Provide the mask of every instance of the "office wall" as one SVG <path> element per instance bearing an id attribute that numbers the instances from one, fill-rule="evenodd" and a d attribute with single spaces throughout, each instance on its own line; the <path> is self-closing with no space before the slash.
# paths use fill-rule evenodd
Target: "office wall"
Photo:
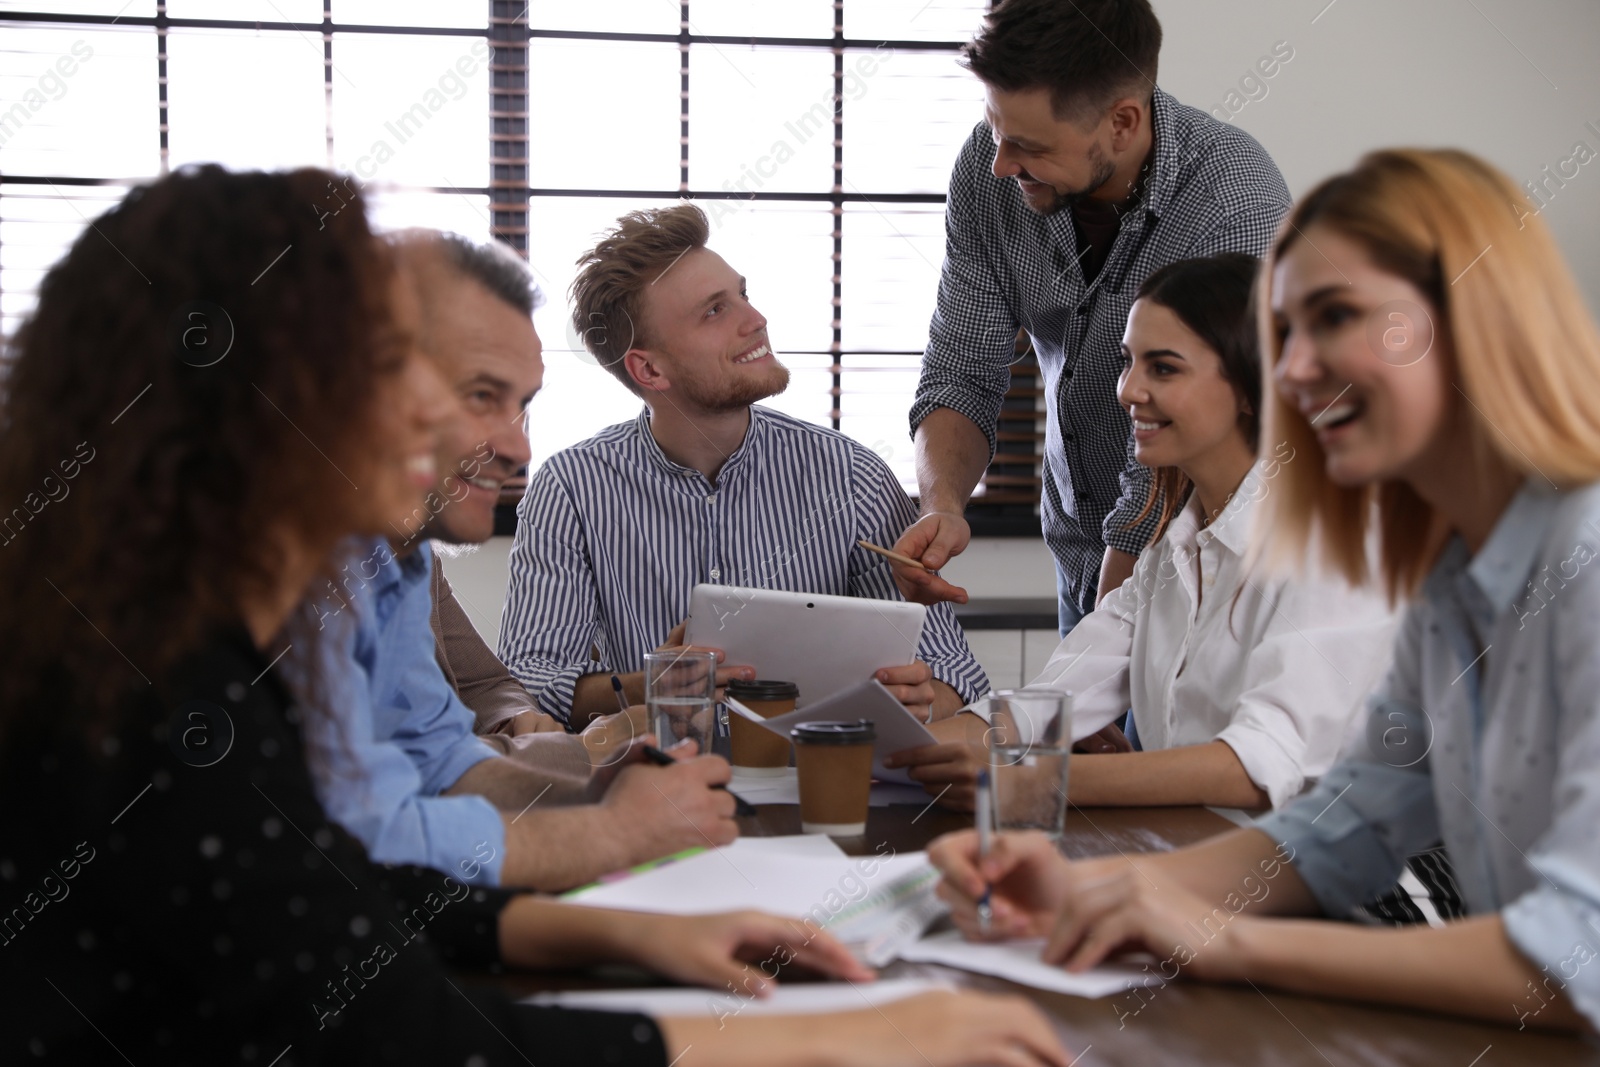
<path id="1" fill-rule="evenodd" d="M 1398 144 L 1462 147 L 1483 155 L 1521 183 L 1540 183 L 1539 199 L 1529 203 L 1554 230 L 1594 309 L 1600 310 L 1600 56 L 1600 0 L 1264 0 L 1154 0 L 1166 33 L 1158 83 L 1180 100 L 1229 119 L 1258 138 L 1274 156 L 1296 196 L 1372 148 Z M 1053 568 L 1041 541 L 996 539 L 979 541 L 947 571 L 975 596 L 1053 596 Z M 497 539 L 477 552 L 447 565 L 475 620 L 492 642 L 497 634 L 509 539 Z M 1274 53 L 1293 55 L 1269 78 L 1261 78 L 1255 64 Z"/>
<path id="2" fill-rule="evenodd" d="M 1040 538 L 990 538 L 976 540 L 966 553 L 942 572 L 954 582 L 967 588 L 972 596 L 1005 597 L 1054 596 L 1054 568 L 1049 554 Z M 496 646 L 507 578 L 507 561 L 512 539 L 498 536 L 486 544 L 444 561 L 445 570 L 467 612 L 489 645 Z"/>
<path id="3" fill-rule="evenodd" d="M 1158 84 L 1183 102 L 1232 119 L 1272 153 L 1295 196 L 1376 146 L 1457 146 L 1485 156 L 1519 183 L 1542 182 L 1541 200 L 1529 203 L 1554 230 L 1591 304 L 1600 312 L 1600 61 L 1600 2 L 1590 0 L 1339 0 L 1182 0 L 1155 0 L 1165 39 Z M 1281 41 L 1294 55 L 1271 79 L 1244 80 Z"/>

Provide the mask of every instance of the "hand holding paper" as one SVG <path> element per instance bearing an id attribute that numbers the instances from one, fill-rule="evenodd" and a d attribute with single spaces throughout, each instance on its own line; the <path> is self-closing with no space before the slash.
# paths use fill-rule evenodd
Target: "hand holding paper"
<path id="1" fill-rule="evenodd" d="M 875 677 L 918 721 L 927 722 L 931 720 L 935 695 L 932 670 L 927 663 L 919 660 L 905 665 L 880 669 Z"/>
<path id="2" fill-rule="evenodd" d="M 726 702 L 732 711 L 786 737 L 797 724 L 819 721 L 852 721 L 866 719 L 874 723 L 876 730 L 873 775 L 881 780 L 905 784 L 915 784 L 903 770 L 894 770 L 884 766 L 884 758 L 893 752 L 934 743 L 937 739 L 877 679 L 870 679 L 824 700 L 773 719 L 763 719 L 734 701 Z"/>

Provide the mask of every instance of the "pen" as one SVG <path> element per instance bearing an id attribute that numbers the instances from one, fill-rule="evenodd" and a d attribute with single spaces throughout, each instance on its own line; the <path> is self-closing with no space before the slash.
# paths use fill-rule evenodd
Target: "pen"
<path id="1" fill-rule="evenodd" d="M 673 758 L 656 746 L 646 745 L 641 749 L 644 756 L 653 763 L 662 766 L 671 766 L 676 762 Z M 740 816 L 755 816 L 759 814 L 755 807 L 736 794 L 730 792 L 736 803 L 736 814 Z M 726 791 L 726 785 L 715 785 L 714 789 Z"/>
<path id="2" fill-rule="evenodd" d="M 624 695 L 623 683 L 618 675 L 614 673 L 611 676 L 611 685 L 617 700 L 620 711 L 626 713 L 628 709 L 628 705 Z"/>
<path id="3" fill-rule="evenodd" d="M 975 803 L 975 820 L 979 846 L 979 865 L 981 869 L 990 852 L 992 831 L 991 808 L 992 802 L 990 777 L 987 769 L 978 773 Z M 992 923 L 993 913 L 991 902 L 992 887 L 986 881 L 984 890 L 977 903 L 977 914 L 980 930 L 988 932 Z"/>
<path id="4" fill-rule="evenodd" d="M 861 547 L 891 560 L 924 571 L 929 571 L 928 567 L 919 561 L 874 544 L 864 540 L 858 540 L 857 544 Z"/>

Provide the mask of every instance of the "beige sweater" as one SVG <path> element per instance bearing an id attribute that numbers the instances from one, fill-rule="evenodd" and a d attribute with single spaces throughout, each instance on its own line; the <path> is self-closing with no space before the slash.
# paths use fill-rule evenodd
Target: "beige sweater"
<path id="1" fill-rule="evenodd" d="M 476 732 L 494 749 L 539 772 L 551 787 L 543 800 L 558 803 L 583 803 L 592 766 L 584 743 L 538 709 L 533 699 L 490 650 L 455 597 L 443 572 L 442 561 L 436 557 L 432 574 L 433 608 L 430 621 L 436 640 L 436 658 L 443 673 L 464 704 L 476 714 Z M 551 727 L 534 733 L 511 734 L 512 717 L 531 711 Z"/>

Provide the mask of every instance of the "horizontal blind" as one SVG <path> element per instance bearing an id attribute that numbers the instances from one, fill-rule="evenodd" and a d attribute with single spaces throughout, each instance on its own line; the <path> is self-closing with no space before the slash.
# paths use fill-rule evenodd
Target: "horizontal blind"
<path id="1" fill-rule="evenodd" d="M 981 115 L 981 86 L 956 64 L 957 49 L 980 24 L 985 0 L 804 0 L 768 5 L 739 0 L 449 3 L 399 0 L 0 0 L 0 102 L 23 102 L 0 127 L 0 333 L 9 337 L 33 305 L 37 281 L 92 219 L 135 183 L 189 162 L 214 161 L 233 167 L 329 166 L 356 176 L 380 229 L 419 224 L 503 239 L 526 254 L 549 301 L 535 316 L 547 352 L 547 390 L 532 419 L 535 461 L 637 411 L 637 399 L 591 363 L 570 328 L 567 295 L 577 256 L 625 210 L 692 197 L 713 217 L 713 247 L 745 275 L 793 378 L 773 407 L 853 435 L 884 455 L 908 490 L 915 487 L 906 421 L 943 258 L 942 208 L 950 164 Z M 986 489 L 991 500 L 1002 487 L 999 468 Z"/>

